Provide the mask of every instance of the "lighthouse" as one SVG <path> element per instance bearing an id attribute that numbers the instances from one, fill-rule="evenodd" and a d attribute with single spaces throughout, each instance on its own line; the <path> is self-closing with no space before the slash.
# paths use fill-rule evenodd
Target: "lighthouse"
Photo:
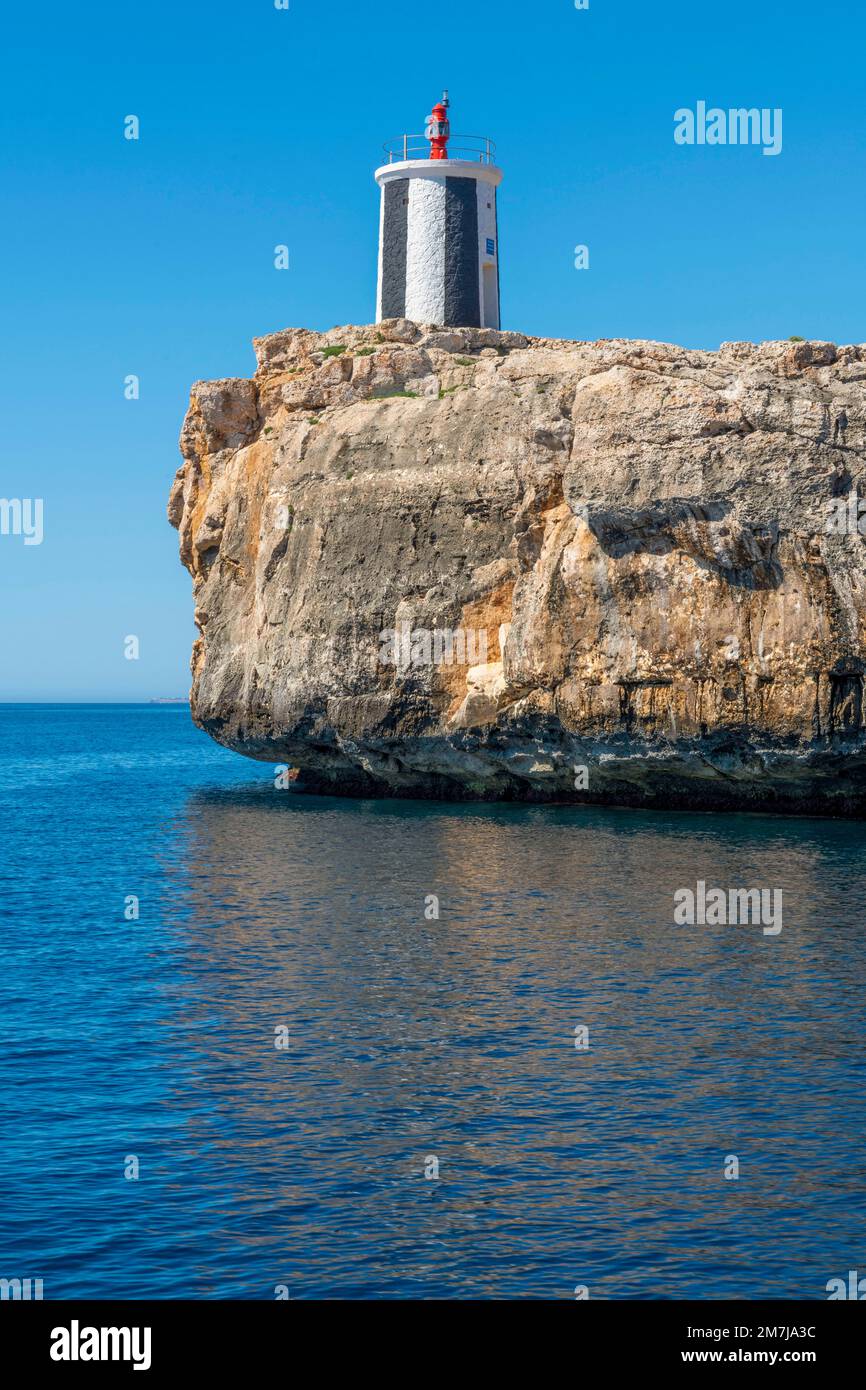
<path id="1" fill-rule="evenodd" d="M 424 136 L 405 136 L 385 147 L 387 161 L 374 172 L 381 191 L 377 308 L 377 320 L 401 318 L 442 326 L 500 328 L 499 251 L 496 192 L 503 176 L 495 161 L 495 147 L 487 137 L 451 137 L 447 90 L 427 119 Z"/>

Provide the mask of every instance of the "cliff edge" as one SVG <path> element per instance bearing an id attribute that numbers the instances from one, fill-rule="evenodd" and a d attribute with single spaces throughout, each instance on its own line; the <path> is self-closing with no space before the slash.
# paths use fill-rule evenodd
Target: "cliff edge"
<path id="1" fill-rule="evenodd" d="M 728 343 L 715 353 L 637 341 L 568 342 L 477 329 L 445 330 L 397 320 L 371 327 L 285 331 L 256 340 L 256 376 L 195 384 L 181 437 L 182 459 L 168 506 L 195 594 L 192 705 L 194 720 L 221 743 L 251 757 L 298 769 L 297 786 L 344 794 L 594 801 L 682 808 L 743 808 L 853 815 L 866 814 L 863 682 L 866 669 L 866 549 L 857 497 L 866 494 L 866 347 L 812 342 Z"/>

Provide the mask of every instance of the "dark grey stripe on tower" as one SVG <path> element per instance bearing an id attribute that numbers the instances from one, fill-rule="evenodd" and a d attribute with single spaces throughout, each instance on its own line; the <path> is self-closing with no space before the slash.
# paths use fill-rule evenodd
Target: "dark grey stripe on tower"
<path id="1" fill-rule="evenodd" d="M 478 230 L 477 183 L 474 178 L 458 177 L 446 177 L 445 235 L 445 314 L 444 321 L 446 326 L 480 326 L 479 251 Z"/>
<path id="2" fill-rule="evenodd" d="M 406 305 L 406 276 L 409 179 L 400 179 L 387 182 L 384 186 L 384 209 L 382 263 L 382 298 L 381 313 L 383 319 L 404 317 Z"/>

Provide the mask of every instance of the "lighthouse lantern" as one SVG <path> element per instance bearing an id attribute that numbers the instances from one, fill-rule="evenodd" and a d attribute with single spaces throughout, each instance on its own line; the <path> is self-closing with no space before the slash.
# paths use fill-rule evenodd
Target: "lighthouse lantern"
<path id="1" fill-rule="evenodd" d="M 450 123 L 447 117 L 447 111 L 449 104 L 448 95 L 446 90 L 441 101 L 434 106 L 431 114 L 427 119 L 425 131 L 425 137 L 431 142 L 430 158 L 434 160 L 448 159 L 447 144 L 450 133 Z"/>

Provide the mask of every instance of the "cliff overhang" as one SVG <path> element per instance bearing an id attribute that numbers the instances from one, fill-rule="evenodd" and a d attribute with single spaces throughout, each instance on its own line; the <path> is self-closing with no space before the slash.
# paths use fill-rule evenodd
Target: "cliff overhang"
<path id="1" fill-rule="evenodd" d="M 258 368 L 253 378 L 196 383 L 181 436 L 182 460 L 168 506 L 195 594 L 192 706 L 195 721 L 226 747 L 297 771 L 296 787 L 345 794 L 602 802 L 680 808 L 744 808 L 863 816 L 866 806 L 863 682 L 866 669 L 866 551 L 858 520 L 866 483 L 866 347 L 812 342 L 730 343 L 713 353 L 635 341 L 569 342 L 480 329 L 444 330 L 396 319 L 376 326 L 276 333 L 255 341 Z"/>

